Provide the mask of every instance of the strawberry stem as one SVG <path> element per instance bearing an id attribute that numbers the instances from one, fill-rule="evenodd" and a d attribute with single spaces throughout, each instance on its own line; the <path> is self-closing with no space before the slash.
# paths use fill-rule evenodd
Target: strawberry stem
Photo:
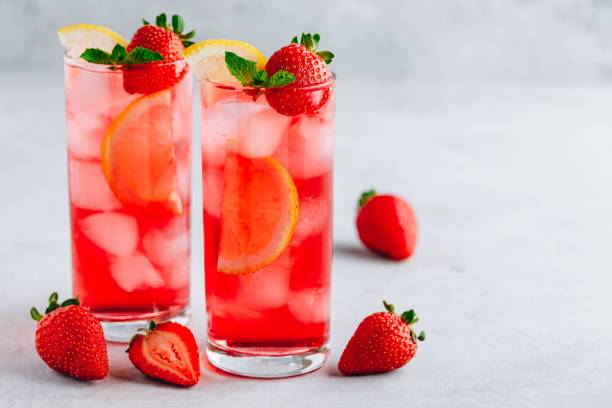
<path id="1" fill-rule="evenodd" d="M 173 15 L 168 23 L 168 18 L 166 14 L 162 13 L 156 17 L 155 21 L 155 25 L 166 29 L 172 32 L 177 35 L 180 39 L 184 47 L 186 48 L 195 43 L 191 40 L 195 35 L 195 30 L 192 30 L 187 33 L 183 33 L 185 27 L 185 23 L 183 18 L 179 15 Z M 146 19 L 142 19 L 143 24 L 147 25 L 151 24 Z"/>
<path id="2" fill-rule="evenodd" d="M 358 208 L 362 208 L 367 202 L 377 194 L 376 190 L 372 189 L 371 189 L 362 193 L 359 199 L 358 204 Z"/>
<path id="3" fill-rule="evenodd" d="M 48 305 L 45 310 L 45 314 L 50 313 L 57 309 L 62 307 L 66 307 L 72 305 L 79 306 L 80 302 L 77 295 L 75 298 L 71 298 L 67 299 L 60 304 L 59 301 L 59 297 L 57 292 L 53 292 L 49 297 L 48 301 Z M 30 311 L 30 315 L 34 321 L 40 321 L 44 316 L 33 306 Z"/>
<path id="4" fill-rule="evenodd" d="M 329 51 L 318 51 L 318 47 L 320 39 L 320 35 L 317 33 L 313 34 L 307 33 L 302 33 L 301 37 L 299 41 L 297 36 L 293 37 L 290 43 L 296 43 L 301 45 L 308 49 L 308 50 L 321 58 L 325 63 L 329 65 L 332 61 L 335 55 Z"/>
<path id="5" fill-rule="evenodd" d="M 393 305 L 388 303 L 384 300 L 383 299 L 383 304 L 385 308 L 388 312 L 393 314 L 395 311 L 395 309 Z"/>

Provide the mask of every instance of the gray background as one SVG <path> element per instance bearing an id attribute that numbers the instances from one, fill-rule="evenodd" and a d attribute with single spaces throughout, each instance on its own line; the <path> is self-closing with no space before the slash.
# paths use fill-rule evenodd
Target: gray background
<path id="1" fill-rule="evenodd" d="M 4 44 L 0 59 L 0 65 L 12 67 L 55 67 L 61 50 L 54 33 L 57 27 L 78 22 L 87 22 L 109 26 L 129 39 L 137 23 L 144 17 L 151 19 L 162 10 L 179 13 L 186 19 L 188 26 L 198 29 L 198 38 L 236 38 L 251 42 L 267 54 L 299 32 L 319 31 L 322 35 L 323 45 L 336 52 L 338 58 L 334 65 L 338 74 L 374 78 L 399 77 L 471 79 L 484 78 L 567 80 L 576 81 L 612 77 L 612 55 L 609 51 L 612 40 L 612 2 L 601 0 L 399 0 L 392 1 L 344 0 L 266 1 L 256 0 L 192 1 L 60 0 L 0 0 L 0 30 Z"/>
<path id="2" fill-rule="evenodd" d="M 250 1 L 0 1 L 0 128 L 0 258 L 3 262 L 0 283 L 0 408 L 53 406 L 232 407 L 552 407 L 612 407 L 612 299 L 612 211 L 612 114 L 612 45 L 612 2 L 567 0 L 329 1 L 272 2 Z M 27 314 L 32 305 L 40 306 L 51 291 L 70 292 L 70 265 L 62 61 L 55 30 L 61 25 L 79 22 L 106 24 L 128 37 L 141 17 L 153 18 L 161 10 L 181 13 L 200 36 L 248 39 L 267 53 L 301 31 L 320 31 L 324 46 L 338 54 L 333 67 L 338 72 L 336 138 L 333 283 L 330 360 L 323 369 L 302 377 L 271 382 L 225 376 L 204 363 L 202 382 L 194 389 L 182 390 L 148 381 L 125 359 L 124 346 L 110 345 L 111 373 L 103 383 L 83 384 L 55 374 L 39 360 L 32 346 L 35 326 Z M 394 302 L 399 310 L 414 306 L 429 337 L 407 367 L 386 375 L 356 378 L 339 377 L 336 365 L 342 350 L 361 318 L 379 309 L 383 297 Z M 383 261 L 361 248 L 354 230 L 355 202 L 361 191 L 371 186 L 405 196 L 416 209 L 420 229 L 417 253 L 408 263 Z M 196 115 L 192 192 L 192 328 L 201 346 L 205 338 L 200 170 Z"/>

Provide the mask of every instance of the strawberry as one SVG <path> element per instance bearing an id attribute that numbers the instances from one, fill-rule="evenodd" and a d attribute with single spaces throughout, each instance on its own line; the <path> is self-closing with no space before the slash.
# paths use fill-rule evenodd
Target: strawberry
<path id="1" fill-rule="evenodd" d="M 328 51 L 316 51 L 320 38 L 319 34 L 302 34 L 300 43 L 295 36 L 291 43 L 276 51 L 268 60 L 265 68 L 270 77 L 280 70 L 289 72 L 295 77 L 295 81 L 281 88 L 270 89 L 266 93 L 266 98 L 269 104 L 281 114 L 291 116 L 307 113 L 316 113 L 329 99 L 333 91 L 333 87 L 325 87 L 317 89 L 303 89 L 303 88 L 322 84 L 334 77 L 329 67 L 334 55 Z"/>
<path id="2" fill-rule="evenodd" d="M 200 367 L 198 346 L 192 333 L 186 326 L 173 322 L 167 322 L 157 325 L 152 321 L 149 328 L 144 334 L 137 334 L 132 338 L 128 350 L 130 360 L 142 373 L 150 377 L 170 383 L 188 387 L 197 384 L 200 378 Z"/>
<path id="3" fill-rule="evenodd" d="M 36 308 L 31 308 L 31 317 L 39 322 L 36 329 L 35 345 L 37 352 L 43 361 L 52 369 L 67 376 L 83 380 L 97 380 L 105 378 L 109 371 L 107 349 L 101 324 L 87 308 L 79 305 L 78 298 L 69 299 L 60 304 L 58 302 L 58 296 L 55 292 L 51 294 L 45 316 L 41 315 Z"/>
<path id="4" fill-rule="evenodd" d="M 408 258 L 413 254 L 416 243 L 417 227 L 415 215 L 411 206 L 401 198 L 391 195 L 379 195 L 373 190 L 363 192 L 360 198 L 356 224 L 359 236 L 364 245 L 374 252 L 393 259 L 400 260 Z"/>
<path id="5" fill-rule="evenodd" d="M 179 15 L 172 15 L 171 26 L 167 21 L 166 13 L 156 17 L 156 25 L 150 25 L 148 21 L 143 20 L 144 25 L 138 29 L 132 38 L 127 48 L 127 53 L 131 52 L 138 47 L 147 49 L 161 55 L 162 61 L 153 66 L 137 66 L 125 65 L 124 70 L 124 88 L 129 93 L 140 93 L 147 94 L 171 87 L 182 79 L 188 73 L 188 65 L 181 55 L 184 48 L 194 43 L 190 40 L 195 34 L 195 30 L 183 35 L 184 21 Z M 173 64 L 177 61 L 181 63 Z"/>
<path id="6" fill-rule="evenodd" d="M 393 305 L 383 301 L 386 312 L 380 312 L 369 315 L 359 325 L 342 354 L 338 366 L 340 372 L 344 375 L 363 375 L 389 372 L 402 367 L 413 358 L 417 350 L 417 341 L 425 341 L 425 333 L 421 332 L 417 337 L 411 326 L 419 320 L 413 309 L 399 315 L 395 314 Z"/>

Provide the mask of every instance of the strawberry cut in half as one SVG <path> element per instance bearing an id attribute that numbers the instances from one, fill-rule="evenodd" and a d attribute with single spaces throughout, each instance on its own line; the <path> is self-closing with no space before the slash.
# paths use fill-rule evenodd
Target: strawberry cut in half
<path id="1" fill-rule="evenodd" d="M 317 51 L 320 34 L 302 34 L 300 41 L 295 36 L 291 43 L 276 51 L 268 60 L 265 67 L 268 75 L 272 76 L 279 70 L 287 71 L 295 77 L 295 81 L 283 87 L 273 88 L 266 91 L 266 99 L 271 106 L 280 113 L 287 116 L 294 116 L 306 113 L 311 114 L 315 113 L 325 105 L 330 98 L 334 90 L 332 86 L 317 89 L 316 85 L 325 84 L 334 77 L 328 66 L 335 55 L 328 51 Z"/>
<path id="2" fill-rule="evenodd" d="M 40 358 L 52 369 L 67 376 L 82 380 L 99 380 L 104 378 L 108 375 L 109 369 L 107 349 L 101 324 L 88 309 L 80 305 L 78 298 L 68 299 L 59 304 L 58 295 L 55 291 L 49 298 L 49 303 L 44 316 L 35 308 L 31 308 L 30 315 L 37 322 L 35 345 Z"/>
<path id="3" fill-rule="evenodd" d="M 200 371 L 199 352 L 196 341 L 192 333 L 187 327 L 175 322 L 166 322 L 157 325 L 151 321 L 149 329 L 137 334 L 132 338 L 128 350 L 129 358 L 136 368 L 146 375 L 155 379 L 185 387 L 189 387 L 198 383 L 201 375 Z"/>

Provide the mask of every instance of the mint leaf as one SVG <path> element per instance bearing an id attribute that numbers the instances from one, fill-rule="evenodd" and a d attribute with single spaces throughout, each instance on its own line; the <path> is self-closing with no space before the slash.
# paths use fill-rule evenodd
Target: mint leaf
<path id="1" fill-rule="evenodd" d="M 260 70 L 253 76 L 253 80 L 252 82 L 253 86 L 265 86 L 268 82 L 268 76 L 266 71 L 264 70 Z"/>
<path id="2" fill-rule="evenodd" d="M 126 48 L 119 44 L 116 44 L 112 51 L 110 57 L 114 64 L 115 63 L 121 63 L 126 60 L 127 54 Z"/>
<path id="3" fill-rule="evenodd" d="M 320 51 L 315 54 L 322 58 L 324 62 L 329 65 L 332 61 L 335 56 L 332 52 L 328 51 Z"/>
<path id="4" fill-rule="evenodd" d="M 141 64 L 163 60 L 163 56 L 156 52 L 143 47 L 135 47 L 127 56 L 125 62 L 127 64 Z"/>
<path id="5" fill-rule="evenodd" d="M 273 88 L 282 87 L 288 85 L 296 80 L 295 76 L 291 73 L 287 71 L 283 70 L 279 70 L 271 76 L 266 86 L 268 88 Z"/>
<path id="6" fill-rule="evenodd" d="M 174 32 L 177 33 L 182 33 L 185 24 L 183 19 L 181 16 L 177 15 L 173 15 L 172 18 L 172 27 Z"/>
<path id="7" fill-rule="evenodd" d="M 226 51 L 225 54 L 225 61 L 228 69 L 232 75 L 244 86 L 249 86 L 252 82 L 254 77 L 257 72 L 257 66 L 256 62 L 245 59 L 232 52 Z"/>
<path id="8" fill-rule="evenodd" d="M 88 48 L 82 53 L 80 57 L 86 61 L 91 63 L 102 64 L 111 64 L 112 62 L 110 54 L 104 51 L 97 48 Z"/>

